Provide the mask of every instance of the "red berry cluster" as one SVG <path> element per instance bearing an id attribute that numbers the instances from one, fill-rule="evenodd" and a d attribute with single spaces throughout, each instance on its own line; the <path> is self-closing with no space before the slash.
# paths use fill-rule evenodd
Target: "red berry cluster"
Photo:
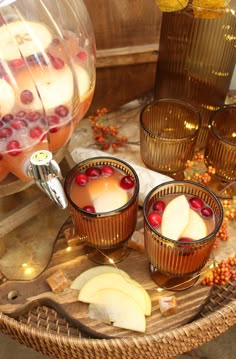
<path id="1" fill-rule="evenodd" d="M 227 241 L 229 238 L 227 226 L 227 221 L 224 219 L 220 228 L 217 234 L 217 238 L 218 238 L 222 241 Z"/>
<path id="2" fill-rule="evenodd" d="M 229 258 L 221 261 L 218 265 L 218 266 L 213 269 L 211 275 L 203 279 L 201 283 L 204 285 L 212 286 L 215 284 L 220 285 L 224 285 L 228 283 L 230 282 L 228 281 L 235 280 L 236 278 L 236 257 L 232 257 L 234 258 Z"/>
<path id="3" fill-rule="evenodd" d="M 236 201 L 235 197 L 234 199 L 230 200 L 223 200 L 222 202 L 224 209 L 224 219 L 222 223 L 221 227 L 217 235 L 217 238 L 214 245 L 214 248 L 218 248 L 219 246 L 219 240 L 223 241 L 227 241 L 229 239 L 228 230 L 228 224 L 230 220 L 235 220 L 236 218 L 236 209 L 235 207 Z"/>
<path id="4" fill-rule="evenodd" d="M 215 170 L 212 166 L 206 167 L 204 163 L 204 154 L 200 153 L 196 153 L 193 159 L 193 161 L 188 160 L 185 165 L 187 172 L 186 179 L 192 180 L 202 184 L 206 184 L 211 181 L 212 176 L 215 172 Z M 195 168 L 195 164 L 196 166 L 198 168 Z"/>
<path id="5" fill-rule="evenodd" d="M 111 147 L 113 150 L 117 150 L 118 148 L 123 146 L 128 140 L 126 136 L 118 136 L 119 134 L 119 130 L 117 126 L 108 124 L 108 118 L 104 115 L 106 115 L 108 111 L 106 108 L 102 108 L 97 110 L 95 115 L 94 116 L 90 116 L 89 119 L 91 123 L 91 127 L 94 133 L 94 138 L 98 146 L 99 145 L 100 146 L 102 150 L 107 150 Z"/>

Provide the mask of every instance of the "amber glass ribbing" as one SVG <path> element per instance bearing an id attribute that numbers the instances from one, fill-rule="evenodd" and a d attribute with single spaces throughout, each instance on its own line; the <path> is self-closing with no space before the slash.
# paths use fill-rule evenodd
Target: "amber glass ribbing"
<path id="1" fill-rule="evenodd" d="M 82 241 L 86 242 L 90 246 L 95 248 L 106 249 L 115 248 L 129 239 L 133 232 L 134 232 L 137 220 L 138 203 L 139 183 L 138 176 L 132 167 L 123 161 L 112 157 L 94 157 L 81 162 L 70 171 L 66 177 L 64 186 L 66 195 L 69 202 L 69 209 L 78 233 Z M 105 212 L 99 213 L 91 213 L 84 210 L 76 205 L 71 198 L 70 193 L 71 184 L 76 175 L 81 172 L 92 166 L 112 166 L 132 177 L 135 179 L 135 187 L 134 194 L 126 204 L 121 207 L 109 212 Z"/>
<path id="2" fill-rule="evenodd" d="M 235 9 L 230 8 L 232 0 L 226 8 L 216 8 L 212 9 L 189 6 L 180 11 L 166 12 L 162 13 L 162 20 L 160 40 L 160 45 L 157 65 L 155 89 L 155 99 L 169 97 L 180 98 L 197 106 L 201 113 L 203 121 L 197 144 L 199 148 L 205 147 L 209 120 L 211 113 L 224 104 L 233 73 L 236 61 L 236 48 L 235 44 L 236 36 L 236 22 Z"/>
<path id="3" fill-rule="evenodd" d="M 195 182 L 184 180 L 186 181 L 170 181 L 154 188 L 150 191 L 145 200 L 143 209 L 144 215 L 144 225 L 145 247 L 149 261 L 157 270 L 166 275 L 166 279 L 168 282 L 168 276 L 182 277 L 183 282 L 185 277 L 199 272 L 203 267 L 209 258 L 216 238 L 216 235 L 221 225 L 223 218 L 223 210 L 220 200 L 207 188 Z M 215 226 L 213 231 L 204 238 L 190 242 L 180 242 L 165 237 L 150 225 L 147 218 L 149 212 L 152 207 L 153 203 L 165 196 L 172 195 L 174 196 L 184 194 L 192 196 L 196 196 L 203 200 L 213 211 L 215 219 Z"/>
<path id="4" fill-rule="evenodd" d="M 140 115 L 140 148 L 142 160 L 150 169 L 167 174 L 175 174 L 184 171 L 185 167 L 186 161 L 193 159 L 194 150 L 201 122 L 200 114 L 193 106 L 183 101 L 175 99 L 160 99 L 145 106 Z"/>
<path id="5" fill-rule="evenodd" d="M 225 181 L 236 181 L 236 105 L 231 106 L 226 106 L 220 109 L 213 114 L 211 118 L 209 130 L 208 138 L 205 151 L 205 161 L 207 166 L 211 166 L 215 167 L 216 175 Z"/>

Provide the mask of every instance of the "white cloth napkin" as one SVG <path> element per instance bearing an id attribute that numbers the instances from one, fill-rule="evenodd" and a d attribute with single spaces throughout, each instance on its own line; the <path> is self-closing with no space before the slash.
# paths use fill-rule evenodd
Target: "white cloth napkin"
<path id="1" fill-rule="evenodd" d="M 168 181 L 173 180 L 173 179 L 167 176 L 138 165 L 126 159 L 124 155 L 121 156 L 119 155 L 114 156 L 110 154 L 107 154 L 102 151 L 79 147 L 73 150 L 71 154 L 74 161 L 78 163 L 88 158 L 99 156 L 107 156 L 119 158 L 125 161 L 133 167 L 139 177 L 140 185 L 139 200 L 139 204 L 142 206 L 145 198 L 152 188 L 156 187 L 156 186 Z"/>

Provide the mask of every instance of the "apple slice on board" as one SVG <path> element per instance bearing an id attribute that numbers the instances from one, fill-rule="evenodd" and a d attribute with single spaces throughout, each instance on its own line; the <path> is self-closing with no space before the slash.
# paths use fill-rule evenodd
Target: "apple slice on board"
<path id="1" fill-rule="evenodd" d="M 129 282 L 133 284 L 135 286 L 136 286 L 140 287 L 143 292 L 143 293 L 145 297 L 146 306 L 145 307 L 146 309 L 144 314 L 147 316 L 151 315 L 152 306 L 150 297 L 148 293 L 142 286 L 140 283 L 133 279 L 129 278 Z"/>
<path id="2" fill-rule="evenodd" d="M 173 240 L 177 240 L 181 236 L 184 229 L 187 225 L 189 220 L 189 211 L 190 209 L 188 201 L 185 195 L 179 195 L 170 201 L 167 205 L 163 213 L 161 228 L 161 233 L 166 237 Z"/>
<path id="3" fill-rule="evenodd" d="M 112 266 L 102 265 L 103 266 L 98 266 L 90 268 L 91 269 L 86 270 L 80 274 L 80 275 L 75 278 L 70 287 L 71 289 L 80 290 L 86 282 L 94 277 L 103 273 L 108 273 L 113 272 L 121 274 L 122 276 L 129 277 L 129 276 L 126 272 L 122 270 Z"/>
<path id="4" fill-rule="evenodd" d="M 185 237 L 190 238 L 195 240 L 200 239 L 206 237 L 207 233 L 207 229 L 206 225 L 204 221 L 201 217 L 197 212 L 190 208 L 189 213 L 189 220 L 187 226 L 186 226 L 181 234 L 181 237 Z"/>
<path id="5" fill-rule="evenodd" d="M 94 277 L 86 282 L 79 292 L 78 300 L 87 303 L 93 303 L 96 292 L 102 289 L 107 289 L 105 288 L 113 289 L 117 289 L 121 291 L 131 297 L 132 297 L 134 301 L 138 304 L 145 315 L 150 315 L 150 304 L 145 301 L 147 301 L 147 297 L 145 293 L 145 289 L 138 283 L 134 285 L 134 280 L 130 280 L 129 278 L 126 278 L 118 273 L 104 273 Z"/>
<path id="6" fill-rule="evenodd" d="M 89 306 L 89 317 L 92 319 L 99 320 L 110 324 L 111 322 L 114 326 L 122 328 L 136 331 L 141 332 L 145 332 L 146 326 L 146 322 L 144 314 L 142 310 L 135 300 L 131 297 L 125 293 L 117 289 L 112 289 L 111 288 L 98 290 L 93 297 L 93 302 Z"/>

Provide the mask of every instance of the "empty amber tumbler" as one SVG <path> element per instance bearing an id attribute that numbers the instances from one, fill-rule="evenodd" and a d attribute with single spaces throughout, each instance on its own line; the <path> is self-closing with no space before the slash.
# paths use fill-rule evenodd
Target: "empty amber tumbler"
<path id="1" fill-rule="evenodd" d="M 178 99 L 159 99 L 145 106 L 141 112 L 140 117 L 140 149 L 143 162 L 152 170 L 166 174 L 177 179 L 184 179 L 184 172 L 187 160 L 192 160 L 201 122 L 201 117 L 199 112 L 195 107 L 188 103 Z"/>
<path id="2" fill-rule="evenodd" d="M 215 173 L 208 185 L 220 198 L 230 198 L 236 195 L 236 105 L 229 105 L 221 108 L 212 115 L 211 117 L 207 142 L 205 150 L 205 162 L 207 166 L 211 166 L 215 168 Z"/>
<path id="3" fill-rule="evenodd" d="M 128 256 L 129 252 L 127 245 L 128 240 L 135 230 L 137 220 L 139 185 L 139 179 L 134 169 L 127 163 L 122 160 L 112 157 L 104 157 L 100 156 L 87 159 L 77 164 L 67 175 L 65 179 L 64 187 L 68 202 L 69 209 L 77 233 L 80 239 L 85 243 L 88 257 L 95 262 L 101 264 L 107 264 L 116 263 L 121 261 Z M 79 207 L 73 194 L 72 187 L 78 174 L 85 173 L 87 169 L 96 168 L 109 168 L 111 167 L 116 170 L 126 177 L 127 176 L 133 180 L 134 186 L 126 202 L 119 207 L 111 210 L 106 210 L 106 201 L 110 195 L 109 203 L 116 201 L 114 197 L 114 192 L 109 193 L 109 185 L 105 184 L 105 189 L 101 188 L 102 193 L 106 196 L 106 200 L 101 197 L 101 202 L 104 209 L 94 212 L 90 212 L 83 207 Z M 100 187 L 96 185 L 96 196 L 99 196 Z M 112 184 L 112 191 L 118 183 Z M 84 195 L 90 197 L 90 191 Z M 90 181 L 96 181 L 96 178 Z"/>
<path id="4" fill-rule="evenodd" d="M 175 291 L 178 291 L 189 288 L 195 284 L 199 277 L 200 272 L 210 257 L 216 237 L 218 231 L 222 223 L 223 217 L 223 208 L 221 203 L 217 196 L 206 187 L 193 181 L 173 181 L 167 182 L 156 187 L 151 190 L 145 199 L 143 208 L 144 218 L 144 230 L 145 248 L 149 262 L 150 275 L 153 279 L 160 287 Z M 159 200 L 163 201 L 166 196 L 176 197 L 183 194 L 188 197 L 197 197 L 210 207 L 213 213 L 211 228 L 208 233 L 204 238 L 196 239 L 189 242 L 185 239 L 181 240 L 175 240 L 165 237 L 158 228 L 156 229 L 151 225 L 148 219 L 148 215 L 152 209 L 155 202 Z M 172 226 L 171 222 L 168 226 Z"/>

